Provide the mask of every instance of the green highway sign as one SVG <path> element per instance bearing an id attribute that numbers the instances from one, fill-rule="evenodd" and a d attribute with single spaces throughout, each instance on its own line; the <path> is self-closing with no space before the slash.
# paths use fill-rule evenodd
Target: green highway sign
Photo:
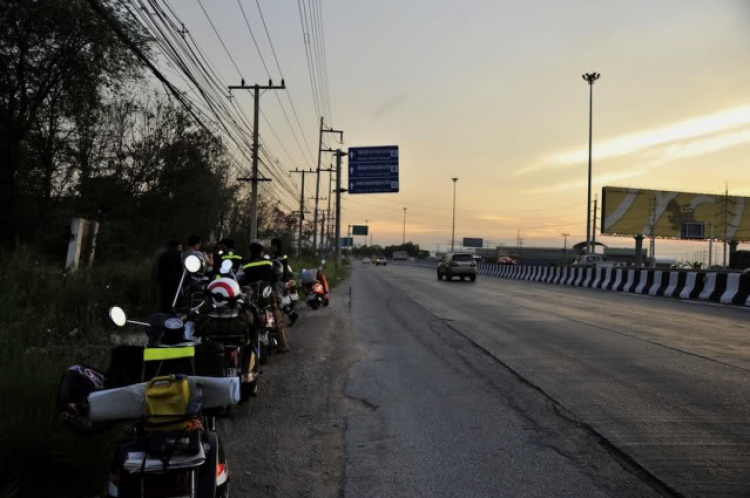
<path id="1" fill-rule="evenodd" d="M 368 234 L 368 226 L 366 225 L 353 225 L 352 228 L 352 235 L 358 235 L 367 236 Z"/>

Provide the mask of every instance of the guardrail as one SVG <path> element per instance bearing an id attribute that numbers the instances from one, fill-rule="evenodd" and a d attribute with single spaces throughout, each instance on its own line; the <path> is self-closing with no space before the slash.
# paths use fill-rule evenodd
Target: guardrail
<path id="1" fill-rule="evenodd" d="M 478 274 L 503 278 L 541 282 L 562 285 L 583 287 L 688 300 L 699 300 L 746 306 L 750 306 L 750 274 L 715 271 L 662 270 L 643 268 L 631 268 L 526 266 L 487 264 L 481 263 Z"/>

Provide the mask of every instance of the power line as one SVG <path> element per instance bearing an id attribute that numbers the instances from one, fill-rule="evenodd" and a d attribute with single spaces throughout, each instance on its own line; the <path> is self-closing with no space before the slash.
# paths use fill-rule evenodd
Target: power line
<path id="1" fill-rule="evenodd" d="M 311 53 L 309 35 L 305 22 L 306 14 L 303 17 L 303 9 L 306 13 L 303 0 L 298 0 L 298 9 L 300 17 L 301 26 L 306 55 L 306 59 L 313 97 L 313 101 L 316 112 L 316 116 L 321 116 L 320 106 L 318 100 L 318 93 L 311 62 Z"/>
<path id="2" fill-rule="evenodd" d="M 241 78 L 244 78 L 238 66 L 231 55 L 225 44 L 223 40 L 219 34 L 214 24 L 203 5 L 201 0 L 197 0 L 205 16 L 209 22 L 213 30 L 220 42 L 225 51 L 238 73 Z"/>

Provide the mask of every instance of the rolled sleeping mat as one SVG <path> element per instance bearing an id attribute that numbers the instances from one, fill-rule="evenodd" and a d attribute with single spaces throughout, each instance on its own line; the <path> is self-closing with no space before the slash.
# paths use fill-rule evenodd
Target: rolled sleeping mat
<path id="1" fill-rule="evenodd" d="M 89 410 L 89 417 L 92 422 L 97 422 L 138 419 L 144 415 L 145 394 L 148 383 L 140 383 L 124 387 L 93 392 L 88 396 Z M 190 376 L 191 393 L 197 383 L 202 389 L 202 408 L 206 409 L 226 406 L 239 403 L 240 397 L 240 383 L 238 377 L 206 377 Z"/>

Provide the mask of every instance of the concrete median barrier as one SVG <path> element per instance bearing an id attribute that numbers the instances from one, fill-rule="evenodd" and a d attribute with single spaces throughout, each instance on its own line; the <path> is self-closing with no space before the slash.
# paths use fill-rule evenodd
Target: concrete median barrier
<path id="1" fill-rule="evenodd" d="M 712 301 L 717 303 L 750 306 L 750 274 L 746 275 L 738 273 L 630 268 L 596 267 L 562 267 L 523 265 L 480 264 L 477 271 L 481 275 L 559 285 L 583 287 L 595 289 L 688 300 Z"/>

